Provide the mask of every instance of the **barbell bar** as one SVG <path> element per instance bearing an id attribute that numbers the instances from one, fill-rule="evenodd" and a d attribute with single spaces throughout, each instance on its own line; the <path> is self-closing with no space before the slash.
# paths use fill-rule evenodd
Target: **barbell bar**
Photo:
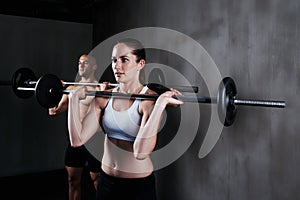
<path id="1" fill-rule="evenodd" d="M 198 87 L 196 86 L 187 86 L 171 85 L 166 86 L 172 88 L 182 91 L 180 92 L 190 92 L 197 93 L 198 91 Z M 73 85 L 90 86 L 100 86 L 101 84 L 102 83 L 85 82 L 76 82 L 62 81 L 62 84 L 65 85 Z M 116 87 L 120 84 L 116 83 L 108 83 L 108 86 L 115 87 Z M 28 84 L 34 85 L 38 81 L 30 81 Z"/>
<path id="2" fill-rule="evenodd" d="M 226 126 L 232 125 L 236 116 L 237 110 L 237 105 L 248 106 L 255 106 L 268 107 L 283 108 L 286 106 L 285 101 L 263 100 L 239 99 L 236 98 L 237 91 L 236 86 L 234 80 L 230 77 L 224 77 L 219 85 L 217 97 L 193 96 L 174 96 L 174 98 L 181 100 L 185 102 L 203 103 L 212 104 L 217 104 L 218 108 L 218 113 L 220 121 Z M 18 90 L 27 90 L 34 91 L 36 99 L 41 106 L 48 108 L 56 106 L 60 100 L 63 94 L 70 94 L 74 90 L 64 90 L 63 85 L 59 78 L 51 74 L 47 74 L 41 77 L 40 77 L 35 86 L 35 88 L 25 88 L 19 87 Z M 171 89 L 159 84 L 149 84 L 148 87 L 159 94 L 126 94 L 117 92 L 97 91 L 87 91 L 86 96 L 106 97 L 118 98 L 137 99 L 144 99 L 155 100 L 164 92 Z"/>
<path id="3" fill-rule="evenodd" d="M 38 81 L 36 81 L 34 88 L 30 87 L 18 87 L 17 90 L 24 91 L 30 91 L 34 92 L 36 98 L 39 104 L 43 107 L 48 108 L 56 106 L 60 100 L 63 94 L 69 94 L 74 90 L 69 90 L 63 89 L 63 84 L 58 77 L 52 74 L 47 74 L 40 77 Z M 159 94 L 148 95 L 150 94 L 127 94 L 115 92 L 97 91 L 87 91 L 87 96 L 100 96 L 107 97 L 109 96 L 121 98 L 148 99 L 158 99 L 159 95 L 166 91 L 171 89 L 156 83 L 150 83 L 145 85 L 149 86 L 148 87 Z M 183 101 L 190 102 L 195 102 L 194 97 L 190 97 L 181 97 Z M 210 100 L 212 99 L 201 99 L 204 97 L 198 97 L 198 102 L 205 103 L 211 103 Z"/>
<path id="4" fill-rule="evenodd" d="M 62 81 L 62 84 L 65 85 L 78 85 L 93 86 L 100 86 L 101 84 L 102 83 L 87 82 L 76 82 Z M 114 87 L 118 86 L 118 84 L 114 83 L 108 83 L 108 85 Z M 27 82 L 29 83 L 27 84 L 34 85 L 38 82 L 36 81 L 31 81 L 29 82 Z"/>
<path id="5" fill-rule="evenodd" d="M 30 88 L 35 88 L 35 86 L 37 82 L 37 78 L 33 71 L 29 68 L 24 67 L 18 69 L 14 72 L 11 80 L 10 81 L 6 80 L 0 80 L 0 86 L 12 86 L 13 92 L 20 98 L 26 99 L 32 97 L 34 94 L 34 90 Z M 197 93 L 198 91 L 198 87 L 196 86 L 169 86 L 184 92 L 190 92 Z M 62 81 L 62 84 L 67 85 L 79 85 L 94 86 L 98 86 L 102 83 L 82 82 L 74 82 Z M 119 85 L 115 83 L 108 83 L 108 86 L 112 87 L 116 87 Z"/>

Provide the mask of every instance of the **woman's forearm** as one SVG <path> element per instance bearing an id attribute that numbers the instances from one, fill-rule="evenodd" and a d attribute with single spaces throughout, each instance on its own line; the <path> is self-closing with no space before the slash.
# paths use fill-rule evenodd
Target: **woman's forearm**
<path id="1" fill-rule="evenodd" d="M 81 133 L 82 131 L 82 122 L 80 121 L 79 98 L 75 97 L 71 92 L 69 95 L 68 114 L 68 125 L 69 135 L 70 141 L 72 146 L 78 146 L 82 145 Z"/>
<path id="2" fill-rule="evenodd" d="M 99 122 L 99 118 L 101 110 L 95 106 L 95 100 L 93 100 L 90 104 L 87 112 L 85 116 L 81 122 L 80 109 L 80 101 L 77 95 L 72 94 L 69 96 L 68 121 L 68 126 L 70 138 L 71 145 L 74 146 L 80 146 L 84 144 L 99 130 L 100 126 Z"/>
<path id="3" fill-rule="evenodd" d="M 141 126 L 134 143 L 134 156 L 138 159 L 144 159 L 152 152 L 156 145 L 157 133 L 160 125 L 162 114 L 165 108 L 165 106 L 155 104 L 151 113 L 147 121 L 144 126 Z"/>

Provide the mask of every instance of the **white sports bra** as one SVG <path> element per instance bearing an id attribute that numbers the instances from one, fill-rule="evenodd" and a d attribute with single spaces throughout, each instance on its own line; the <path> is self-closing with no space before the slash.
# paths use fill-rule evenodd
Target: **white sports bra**
<path id="1" fill-rule="evenodd" d="M 140 99 L 136 99 L 130 107 L 126 110 L 122 111 L 118 111 L 114 110 L 112 104 L 113 100 L 113 96 L 108 99 L 108 103 L 105 109 L 104 108 L 104 113 L 102 117 L 102 126 L 104 131 L 107 135 L 108 137 L 129 141 L 134 141 L 137 135 L 138 131 L 140 127 L 141 120 L 141 116 L 138 110 L 139 106 L 139 104 L 141 101 Z M 147 86 L 146 86 L 141 90 L 140 94 L 144 94 L 147 90 Z"/>

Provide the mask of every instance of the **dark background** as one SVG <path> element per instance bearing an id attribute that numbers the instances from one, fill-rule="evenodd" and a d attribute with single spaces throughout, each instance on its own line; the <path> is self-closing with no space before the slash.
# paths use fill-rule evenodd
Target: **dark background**
<path id="1" fill-rule="evenodd" d="M 126 30 L 141 27 L 162 27 L 172 29 L 188 35 L 204 47 L 217 65 L 222 76 L 232 76 L 236 82 L 239 97 L 244 98 L 284 100 L 287 104 L 286 108 L 280 109 L 249 107 L 238 107 L 237 117 L 233 125 L 224 129 L 218 142 L 210 154 L 199 160 L 198 155 L 203 135 L 207 129 L 209 113 L 207 106 L 201 106 L 201 121 L 197 136 L 186 152 L 174 163 L 156 172 L 159 197 L 164 200 L 170 199 L 241 200 L 253 199 L 266 200 L 300 199 L 300 178 L 298 174 L 300 161 L 299 152 L 300 132 L 299 117 L 300 105 L 299 101 L 300 91 L 300 50 L 300 2 L 296 0 L 235 0 L 231 1 L 215 0 L 211 1 L 203 0 L 151 0 L 113 0 L 85 1 L 42 0 L 38 1 L 9 1 L 6 6 L 2 5 L 0 9 L 1 67 L 1 79 L 10 79 L 12 73 L 21 66 L 30 66 L 39 75 L 50 72 L 73 80 L 75 71 L 70 72 L 70 67 L 76 67 L 77 56 L 83 51 L 89 51 L 107 38 Z M 50 118 L 34 99 L 22 100 L 16 98 L 10 88 L 2 87 L 1 92 L 5 95 L 1 99 L 3 110 L 1 116 L 1 161 L 0 176 L 4 177 L 63 169 L 63 160 L 66 141 L 66 127 L 65 116 Z M 202 79 L 191 75 L 191 83 L 205 89 Z M 182 63 L 182 71 L 189 72 L 188 64 Z M 178 49 L 182 45 L 178 42 Z"/>

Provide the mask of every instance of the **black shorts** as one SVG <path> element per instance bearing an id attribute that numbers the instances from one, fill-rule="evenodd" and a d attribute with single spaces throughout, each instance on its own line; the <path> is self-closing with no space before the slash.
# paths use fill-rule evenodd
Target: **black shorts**
<path id="1" fill-rule="evenodd" d="M 111 176 L 102 171 L 101 171 L 98 184 L 97 193 L 97 200 L 118 200 L 122 199 L 143 200 L 157 200 L 156 189 L 155 177 L 153 173 L 147 177 L 143 178 L 119 178 Z"/>
<path id="2" fill-rule="evenodd" d="M 94 157 L 86 148 L 85 146 L 76 147 L 72 147 L 69 143 L 65 153 L 65 166 L 72 167 L 78 167 L 82 168 L 83 167 L 87 164 L 89 171 L 96 173 L 99 173 L 101 170 L 101 162 Z"/>

